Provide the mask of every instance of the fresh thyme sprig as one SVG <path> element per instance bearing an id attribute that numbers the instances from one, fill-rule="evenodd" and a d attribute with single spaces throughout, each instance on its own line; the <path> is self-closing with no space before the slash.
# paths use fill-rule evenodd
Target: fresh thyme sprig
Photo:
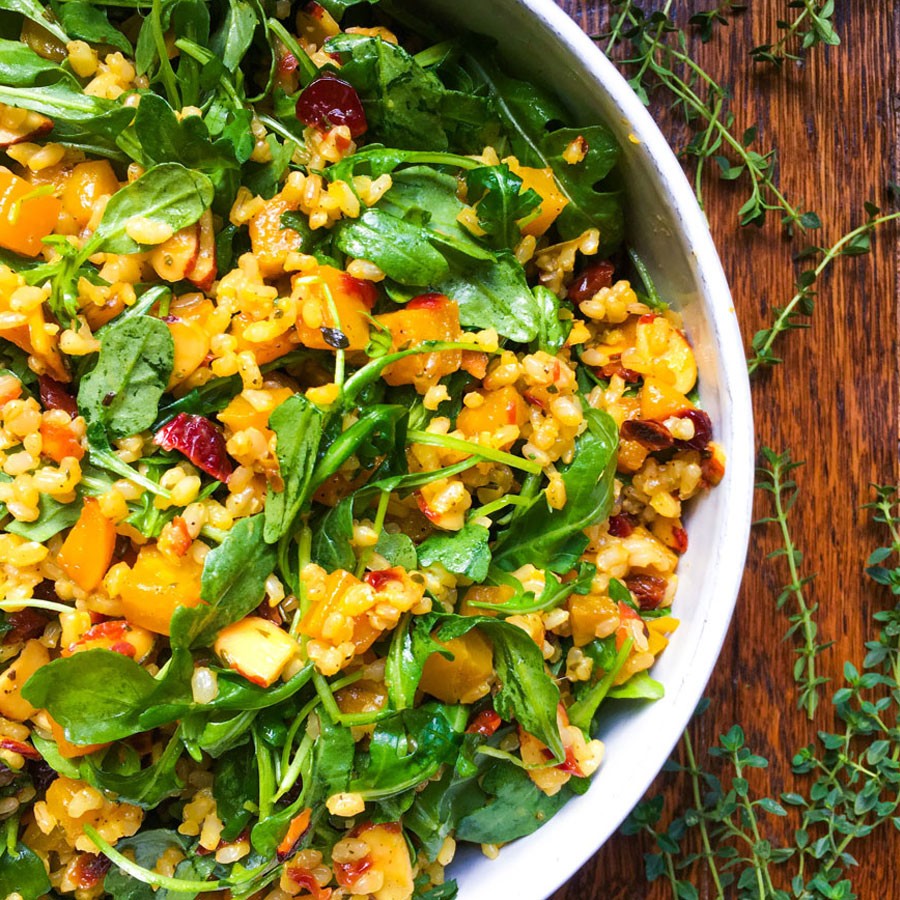
<path id="1" fill-rule="evenodd" d="M 739 130 L 734 115 L 728 108 L 731 98 L 729 90 L 712 77 L 687 51 L 688 36 L 669 15 L 674 0 L 667 0 L 662 9 L 647 14 L 632 0 L 613 0 L 608 31 L 595 37 L 605 52 L 625 68 L 630 85 L 644 102 L 649 103 L 650 94 L 661 90 L 670 97 L 672 106 L 695 132 L 683 152 L 695 160 L 694 188 L 699 201 L 703 205 L 703 176 L 709 162 L 714 161 L 719 167 L 721 178 L 732 181 L 745 177 L 749 181 L 750 195 L 738 211 L 741 225 L 762 225 L 770 212 L 777 212 L 787 232 L 820 228 L 820 219 L 813 211 L 803 211 L 786 197 L 775 181 L 776 157 L 774 150 L 759 152 L 750 148 L 758 136 L 755 128 Z M 743 4 L 721 3 L 716 9 L 691 19 L 700 27 L 701 38 L 711 33 L 714 24 L 727 21 L 726 14 L 740 10 Z"/>
<path id="2" fill-rule="evenodd" d="M 842 43 L 833 23 L 835 8 L 835 0 L 825 0 L 821 3 L 814 0 L 792 0 L 787 4 L 791 12 L 791 18 L 776 22 L 781 34 L 775 42 L 757 46 L 751 52 L 752 58 L 758 62 L 769 63 L 781 67 L 785 60 L 801 60 L 807 51 L 820 44 L 836 46 Z"/>
<path id="3" fill-rule="evenodd" d="M 797 650 L 798 658 L 794 665 L 793 676 L 799 688 L 798 706 L 805 710 L 809 719 L 813 719 L 819 700 L 819 689 L 828 679 L 817 675 L 816 664 L 817 656 L 831 645 L 819 643 L 815 616 L 819 604 L 809 602 L 805 594 L 805 587 L 814 579 L 815 575 L 801 576 L 800 569 L 804 556 L 795 546 L 788 524 L 789 514 L 798 496 L 798 487 L 790 474 L 804 463 L 791 460 L 790 451 L 778 453 L 767 447 L 761 449 L 761 462 L 757 469 L 757 488 L 771 494 L 773 514 L 759 519 L 756 524 L 775 524 L 779 527 L 782 546 L 768 554 L 767 559 L 786 558 L 790 579 L 776 598 L 776 607 L 781 610 L 791 597 L 797 610 L 788 618 L 791 624 L 784 639 L 800 636 L 801 645 Z"/>
<path id="4" fill-rule="evenodd" d="M 843 685 L 832 697 L 834 713 L 843 726 L 838 732 L 818 731 L 817 742 L 800 750 L 791 761 L 798 788 L 775 797 L 754 795 L 747 771 L 767 768 L 767 760 L 748 749 L 742 728 L 734 725 L 707 754 L 720 763 L 718 775 L 699 764 L 688 733 L 682 743 L 684 763 L 670 763 L 668 768 L 685 773 L 690 781 L 694 805 L 665 823 L 662 797 L 652 798 L 638 806 L 622 830 L 631 835 L 642 831 L 654 837 L 655 850 L 645 855 L 646 876 L 651 881 L 665 876 L 676 900 L 697 900 L 701 862 L 708 870 L 713 900 L 856 900 L 846 869 L 857 864 L 850 850 L 855 841 L 871 836 L 890 823 L 900 828 L 900 601 L 893 609 L 880 611 L 873 616 L 880 629 L 876 639 L 867 643 L 861 671 L 849 661 L 844 665 Z M 900 596 L 900 493 L 896 486 L 875 487 L 876 499 L 869 505 L 875 522 L 886 526 L 890 541 L 870 554 L 867 574 Z M 767 837 L 767 815 L 796 820 L 792 844 L 776 847 Z"/>
<path id="5" fill-rule="evenodd" d="M 787 331 L 809 327 L 809 322 L 800 319 L 813 315 L 818 282 L 821 276 L 838 258 L 865 254 L 870 251 L 872 234 L 876 229 L 900 218 L 900 212 L 881 214 L 879 208 L 870 203 L 866 203 L 867 221 L 843 235 L 830 247 L 810 247 L 797 257 L 804 259 L 820 257 L 819 262 L 813 267 L 803 270 L 797 278 L 794 294 L 785 306 L 774 308 L 775 319 L 770 327 L 757 331 L 751 342 L 753 354 L 748 361 L 748 368 L 751 375 L 762 367 L 768 367 L 778 364 L 783 360 L 774 353 L 775 345 L 779 337 Z"/>

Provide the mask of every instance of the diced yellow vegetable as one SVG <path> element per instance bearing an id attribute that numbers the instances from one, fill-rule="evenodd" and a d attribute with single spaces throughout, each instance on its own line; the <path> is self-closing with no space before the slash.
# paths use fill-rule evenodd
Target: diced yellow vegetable
<path id="1" fill-rule="evenodd" d="M 249 616 L 223 629 L 215 641 L 214 650 L 223 662 L 253 683 L 266 688 L 278 679 L 286 666 L 300 650 L 297 642 L 285 631 L 269 620 L 253 616 Z"/>
<path id="2" fill-rule="evenodd" d="M 523 233 L 538 237 L 546 232 L 569 202 L 560 189 L 553 174 L 552 168 L 535 168 L 522 166 L 512 157 L 503 161 L 509 164 L 510 169 L 522 179 L 522 192 L 533 189 L 543 198 L 536 217 L 527 223 L 522 229 Z"/>
<path id="3" fill-rule="evenodd" d="M 429 657 L 423 669 L 419 688 L 446 703 L 472 703 L 488 694 L 493 680 L 493 650 L 490 641 L 475 628 L 462 636 L 441 643 L 455 657 L 451 660 L 436 652 Z"/>
<path id="4" fill-rule="evenodd" d="M 92 591 L 100 584 L 110 565 L 115 548 L 116 534 L 114 522 L 104 516 L 96 499 L 87 498 L 77 521 L 67 536 L 56 560 L 66 574 L 70 578 L 84 591 Z"/>
<path id="5" fill-rule="evenodd" d="M 659 420 L 667 418 L 689 409 L 693 409 L 694 405 L 684 394 L 665 382 L 652 376 L 646 376 L 641 392 L 641 418 L 646 419 Z"/>
<path id="6" fill-rule="evenodd" d="M 48 649 L 37 640 L 28 640 L 19 656 L 0 676 L 0 715 L 15 721 L 25 721 L 36 713 L 36 709 L 21 696 L 21 688 L 35 672 L 50 661 Z"/>
<path id="7" fill-rule="evenodd" d="M 596 594 L 579 595 L 575 594 L 569 598 L 568 605 L 573 642 L 577 648 L 583 646 L 600 637 L 605 637 L 614 632 L 619 623 L 619 613 L 615 603 L 607 597 Z"/>
<path id="8" fill-rule="evenodd" d="M 621 355 L 621 363 L 626 368 L 646 376 L 652 376 L 682 394 L 686 394 L 693 388 L 697 378 L 697 366 L 692 349 L 683 333 L 674 327 L 666 317 L 661 315 L 644 315 L 638 321 L 635 332 L 635 346 L 624 351 Z"/>
<path id="9" fill-rule="evenodd" d="M 349 857 L 345 860 L 339 850 L 334 862 L 334 869 L 337 882 L 344 890 L 354 894 L 364 893 L 378 900 L 408 900 L 414 890 L 412 867 L 408 846 L 399 823 L 391 822 L 380 824 L 365 823 L 352 830 L 349 836 L 367 845 L 369 852 L 357 858 Z M 376 872 L 384 877 L 380 887 L 370 889 L 363 882 L 369 872 Z"/>

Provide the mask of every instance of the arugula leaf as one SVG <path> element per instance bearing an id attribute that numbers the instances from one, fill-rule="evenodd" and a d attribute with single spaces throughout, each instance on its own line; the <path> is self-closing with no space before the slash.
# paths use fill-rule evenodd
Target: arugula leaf
<path id="1" fill-rule="evenodd" d="M 28 540 L 43 543 L 63 530 L 74 525 L 79 518 L 82 506 L 81 502 L 61 503 L 48 494 L 41 494 L 39 501 L 40 512 L 38 518 L 30 523 L 13 519 L 4 526 L 5 531 L 15 534 Z"/>
<path id="2" fill-rule="evenodd" d="M 336 21 L 340 22 L 346 10 L 364 3 L 371 5 L 377 4 L 379 0 L 321 0 L 320 5 L 326 9 L 335 19 Z"/>
<path id="3" fill-rule="evenodd" d="M 25 900 L 38 900 L 51 892 L 51 884 L 43 862 L 37 854 L 20 841 L 14 848 L 6 848 L 0 859 L 0 895 L 9 897 L 15 894 L 20 896 Z"/>
<path id="4" fill-rule="evenodd" d="M 280 492 L 275 492 L 269 487 L 263 515 L 265 523 L 264 538 L 267 543 L 274 544 L 285 535 L 289 534 L 294 523 L 308 497 L 322 431 L 322 412 L 300 394 L 294 394 L 276 408 L 270 415 L 269 426 L 277 436 L 276 453 L 284 486 Z"/>
<path id="5" fill-rule="evenodd" d="M 403 149 L 445 150 L 449 144 L 441 119 L 443 86 L 438 78 L 421 67 L 407 51 L 378 37 L 350 34 L 341 34 L 328 40 L 325 45 L 326 52 L 340 54 L 342 61 L 341 78 L 353 85 L 364 105 L 370 134 L 391 146 Z"/>
<path id="6" fill-rule="evenodd" d="M 153 870 L 166 852 L 176 847 L 186 857 L 177 867 L 174 874 L 176 878 L 193 881 L 205 881 L 215 867 L 215 856 L 201 856 L 192 854 L 189 841 L 177 832 L 159 828 L 141 831 L 132 837 L 121 838 L 116 844 L 116 849 L 133 857 L 135 863 L 145 869 Z M 156 889 L 152 886 L 136 879 L 114 866 L 108 873 L 104 881 L 104 890 L 115 900 L 192 900 L 199 895 L 194 892 L 175 891 L 165 888 Z"/>
<path id="7" fill-rule="evenodd" d="M 221 25 L 211 38 L 210 48 L 226 69 L 235 74 L 252 42 L 259 18 L 253 4 L 247 0 L 228 0 L 228 7 Z"/>
<path id="8" fill-rule="evenodd" d="M 214 192 L 212 183 L 206 175 L 173 162 L 166 162 L 152 167 L 136 180 L 117 191 L 109 200 L 97 229 L 83 247 L 79 255 L 82 260 L 101 250 L 109 253 L 126 254 L 139 252 L 146 248 L 128 235 L 129 223 L 137 216 L 168 225 L 174 232 L 195 223 L 211 204 Z"/>
<path id="9" fill-rule="evenodd" d="M 572 319 L 564 320 L 559 317 L 560 305 L 559 298 L 550 290 L 542 286 L 535 286 L 533 292 L 538 311 L 538 331 L 537 340 L 538 348 L 555 356 L 563 346 L 572 328 Z"/>
<path id="10" fill-rule="evenodd" d="M 452 653 L 440 643 L 432 638 L 431 632 L 435 619 L 430 616 L 415 618 L 407 614 L 394 630 L 385 665 L 385 682 L 392 708 L 399 710 L 410 708 L 414 705 L 416 691 L 422 676 L 423 668 L 428 658 L 436 652 L 448 658 L 452 657 Z"/>
<path id="11" fill-rule="evenodd" d="M 399 566 L 407 570 L 415 569 L 417 565 L 417 552 L 413 541 L 405 534 L 401 532 L 393 532 L 382 531 L 375 546 L 374 550 L 388 561 L 391 566 Z"/>
<path id="12" fill-rule="evenodd" d="M 508 762 L 498 760 L 484 775 L 480 786 L 488 797 L 483 805 L 460 820 L 456 832 L 457 839 L 477 843 L 505 843 L 530 834 L 543 825 L 566 803 L 571 793 L 565 789 L 549 798 L 530 779 L 527 772 Z"/>
<path id="13" fill-rule="evenodd" d="M 19 41 L 0 39 L 0 84 L 10 87 L 30 87 L 45 86 L 58 82 L 63 82 L 75 91 L 80 88 L 74 76 L 56 63 L 39 55 L 27 45 Z M 5 0 L 0 0 L 0 9 L 3 9 Z"/>
<path id="14" fill-rule="evenodd" d="M 412 900 L 456 900 L 458 893 L 458 886 L 456 881 L 451 879 L 439 885 L 436 885 L 423 892 L 417 891 L 413 896 Z"/>
<path id="15" fill-rule="evenodd" d="M 402 284 L 420 287 L 431 285 L 443 278 L 448 272 L 448 265 L 443 255 L 432 245 L 424 228 L 396 217 L 378 208 L 366 209 L 357 219 L 345 219 L 335 228 L 335 245 L 347 255 L 374 263 L 390 278 Z"/>
<path id="16" fill-rule="evenodd" d="M 542 494 L 499 535 L 494 547 L 494 563 L 503 570 L 512 571 L 527 563 L 532 563 L 538 568 L 564 573 L 576 565 L 588 542 L 582 529 L 605 518 L 611 506 L 618 440 L 617 426 L 612 418 L 603 411 L 589 409 L 585 411 L 588 428 L 577 440 L 574 460 L 564 469 L 560 468 L 566 488 L 567 502 L 561 510 L 550 510 Z"/>
<path id="17" fill-rule="evenodd" d="M 432 286 L 453 299 L 459 304 L 461 324 L 481 328 L 492 327 L 502 336 L 520 343 L 529 343 L 538 335 L 539 308 L 526 280 L 525 272 L 513 254 L 507 251 L 499 251 L 495 261 L 477 261 L 458 255 L 450 255 L 450 274 Z"/>
<path id="18" fill-rule="evenodd" d="M 145 702 L 153 693 L 158 684 L 152 676 L 130 658 L 106 649 L 94 649 L 55 660 L 37 670 L 22 688 L 22 696 L 36 707 L 46 709 L 63 728 L 67 739 L 80 744 L 105 743 L 128 737 L 140 731 L 139 718 Z"/>
<path id="19" fill-rule="evenodd" d="M 73 39 L 47 12 L 43 5 L 37 0 L 0 0 L 0 10 L 16 13 L 20 14 L 49 32 L 65 45 Z"/>
<path id="20" fill-rule="evenodd" d="M 600 229 L 600 255 L 605 256 L 618 247 L 624 237 L 624 220 L 618 187 L 611 175 L 622 152 L 610 130 L 600 124 L 577 128 L 554 127 L 569 119 L 567 110 L 553 97 L 532 84 L 509 77 L 481 54 L 468 53 L 466 59 L 469 69 L 492 93 L 495 108 L 507 131 L 512 150 L 522 164 L 541 168 L 552 167 L 557 182 L 568 202 L 556 222 L 556 227 L 563 240 L 575 238 L 590 226 Z M 562 154 L 571 143 L 580 137 L 587 148 L 583 161 L 573 164 L 567 163 Z"/>
<path id="21" fill-rule="evenodd" d="M 134 132 L 140 144 L 144 166 L 151 166 L 164 163 L 180 163 L 193 171 L 201 172 L 210 179 L 215 195 L 213 210 L 226 217 L 236 195 L 241 179 L 241 169 L 232 144 L 226 139 L 211 140 L 207 126 L 199 115 L 187 116 L 179 121 L 170 105 L 156 94 L 147 93 L 143 95 L 134 120 Z"/>
<path id="22" fill-rule="evenodd" d="M 258 804 L 259 792 L 258 774 L 255 753 L 247 745 L 230 751 L 219 758 L 214 769 L 213 791 L 217 806 L 217 813 L 225 825 L 221 838 L 226 841 L 234 840 L 249 825 L 253 814 L 245 807 L 245 803 Z"/>
<path id="23" fill-rule="evenodd" d="M 102 337 L 100 354 L 95 368 L 81 380 L 77 398 L 78 406 L 89 426 L 100 423 L 112 439 L 129 436 L 149 428 L 156 417 L 159 401 L 166 388 L 174 360 L 174 343 L 166 323 L 148 316 L 138 316 L 111 325 Z"/>
<path id="24" fill-rule="evenodd" d="M 115 48 L 130 56 L 134 53 L 130 42 L 121 30 L 111 25 L 104 10 L 84 0 L 53 0 L 51 6 L 66 33 L 73 39 L 79 39 L 94 44 L 104 44 Z"/>
<path id="25" fill-rule="evenodd" d="M 265 593 L 265 581 L 275 568 L 276 548 L 264 540 L 263 514 L 258 514 L 238 521 L 228 533 L 224 541 L 206 555 L 201 580 L 201 599 L 206 603 L 196 607 L 179 607 L 173 614 L 171 626 L 171 643 L 174 648 L 190 648 L 210 645 L 221 629 L 245 617 L 260 603 Z"/>
<path id="26" fill-rule="evenodd" d="M 490 533 L 484 526 L 468 522 L 461 530 L 451 533 L 436 533 L 420 544 L 417 551 L 419 564 L 424 567 L 439 562 L 450 572 L 459 575 L 464 575 L 476 582 L 482 582 L 487 575 L 491 560 L 491 553 L 489 545 Z"/>
<path id="27" fill-rule="evenodd" d="M 662 698 L 665 694 L 664 685 L 651 677 L 647 671 L 639 671 L 622 684 L 611 688 L 607 695 L 611 699 L 634 699 L 657 700 Z"/>
<path id="28" fill-rule="evenodd" d="M 515 625 L 491 617 L 450 615 L 440 616 L 436 635 L 442 642 L 461 636 L 476 626 L 492 640 L 494 667 L 501 685 L 494 698 L 494 709 L 506 720 L 516 719 L 524 729 L 547 745 L 557 761 L 561 762 L 565 756 L 557 721 L 557 708 L 560 701 L 559 689 L 546 671 L 541 650 L 529 635 Z"/>
<path id="29" fill-rule="evenodd" d="M 479 224 L 490 238 L 494 247 L 513 249 L 521 239 L 522 232 L 518 222 L 541 205 L 541 196 L 531 188 L 522 193 L 522 179 L 511 171 L 508 165 L 502 163 L 495 166 L 484 166 L 468 171 L 466 175 L 469 202 L 475 205 Z"/>
<path id="30" fill-rule="evenodd" d="M 403 710 L 378 722 L 372 737 L 364 763 L 357 778 L 350 782 L 350 790 L 362 794 L 367 800 L 388 797 L 414 787 L 432 778 L 442 766 L 455 760 L 467 720 L 467 713 L 463 707 L 453 707 L 430 701 L 414 709 Z"/>
<path id="31" fill-rule="evenodd" d="M 353 505 L 355 496 L 351 495 L 344 498 L 312 525 L 311 560 L 329 571 L 340 569 L 351 571 L 355 568 L 357 560 L 350 543 L 353 533 Z"/>

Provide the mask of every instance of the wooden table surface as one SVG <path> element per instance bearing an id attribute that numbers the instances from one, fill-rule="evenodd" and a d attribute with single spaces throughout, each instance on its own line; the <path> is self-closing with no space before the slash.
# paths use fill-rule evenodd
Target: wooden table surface
<path id="1" fill-rule="evenodd" d="M 864 642 L 874 636 L 870 614 L 893 605 L 889 597 L 861 575 L 866 558 L 884 537 L 859 507 L 871 499 L 869 483 L 898 483 L 898 230 L 889 228 L 876 234 L 872 255 L 839 260 L 822 282 L 811 330 L 789 332 L 780 343 L 784 364 L 753 379 L 757 444 L 790 451 L 806 464 L 797 474 L 801 494 L 792 517 L 794 538 L 805 554 L 804 572 L 819 574 L 808 592 L 822 606 L 818 618 L 822 640 L 836 642 L 821 658 L 823 673 L 836 680 L 846 658 L 861 664 Z M 787 64 L 781 72 L 753 64 L 747 52 L 776 34 L 776 20 L 788 16 L 788 0 L 753 0 L 705 45 L 695 38 L 690 50 L 712 75 L 733 88 L 737 132 L 758 123 L 761 146 L 779 148 L 778 182 L 787 196 L 818 212 L 824 225 L 814 242 L 829 244 L 864 219 L 863 202 L 869 198 L 887 206 L 886 184 L 898 180 L 900 18 L 895 0 L 838 0 L 835 24 L 842 38 L 841 47 L 815 47 L 804 64 Z M 779 545 L 772 529 L 754 528 L 745 575 L 733 623 L 708 690 L 712 708 L 691 727 L 695 747 L 706 748 L 734 723 L 743 725 L 751 746 L 772 764 L 758 783 L 771 797 L 798 784 L 790 770 L 791 754 L 815 739 L 815 730 L 794 705 L 792 644 L 780 641 L 787 628 L 786 613 L 775 609 L 775 598 L 788 579 L 783 561 L 765 559 Z M 731 285 L 746 347 L 754 331 L 770 322 L 773 307 L 791 298 L 796 270 L 791 256 L 804 242 L 785 240 L 774 216 L 762 229 L 738 227 L 737 210 L 745 196 L 744 189 L 710 178 L 705 189 L 707 216 Z M 647 885 L 642 854 L 652 848 L 648 839 L 615 835 L 553 900 L 662 900 L 672 895 L 664 879 Z M 854 849 L 861 866 L 850 874 L 858 898 L 900 898 L 900 832 L 888 827 Z M 588 33 L 600 32 L 608 13 L 606 0 L 556 0 Z M 651 791 L 665 794 L 667 809 L 683 809 L 691 803 L 685 778 L 662 775 Z M 651 109 L 675 148 L 684 147 L 686 133 L 658 102 Z M 677 20 L 684 25 L 691 13 L 715 7 L 714 0 L 676 0 Z M 825 699 L 818 727 L 830 727 L 830 702 Z M 714 896 L 705 880 L 694 881 L 702 897 Z M 640 6 L 655 10 L 664 4 L 650 0 Z M 758 492 L 756 509 L 768 512 Z"/>

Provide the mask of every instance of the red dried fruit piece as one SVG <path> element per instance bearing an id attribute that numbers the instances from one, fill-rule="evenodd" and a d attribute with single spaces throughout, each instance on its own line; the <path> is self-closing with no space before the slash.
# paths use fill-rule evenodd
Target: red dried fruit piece
<path id="1" fill-rule="evenodd" d="M 382 590 L 385 585 L 393 581 L 402 581 L 402 575 L 397 567 L 392 567 L 387 569 L 368 572 L 365 576 L 365 581 L 377 592 Z"/>
<path id="2" fill-rule="evenodd" d="M 325 133 L 336 126 L 347 125 L 353 138 L 359 137 L 366 132 L 368 127 L 365 112 L 361 101 L 355 89 L 348 83 L 327 73 L 316 78 L 301 92 L 296 104 L 296 116 L 303 123 Z"/>
<path id="3" fill-rule="evenodd" d="M 675 526 L 672 530 L 672 549 L 680 555 L 685 553 L 688 548 L 688 534 L 683 528 Z"/>
<path id="4" fill-rule="evenodd" d="M 209 419 L 199 415 L 181 413 L 161 428 L 154 437 L 154 442 L 165 450 L 177 450 L 203 471 L 220 481 L 225 482 L 231 476 L 233 469 L 232 463 L 226 452 L 225 438 Z"/>
<path id="5" fill-rule="evenodd" d="M 99 854 L 85 853 L 79 856 L 74 868 L 74 881 L 79 889 L 86 890 L 96 887 L 105 876 L 111 866 L 110 860 Z"/>
<path id="6" fill-rule="evenodd" d="M 626 514 L 618 514 L 610 517 L 608 531 L 611 536 L 626 538 L 630 536 L 634 530 L 634 523 L 630 516 Z"/>
<path id="7" fill-rule="evenodd" d="M 601 378 L 609 379 L 617 375 L 622 378 L 625 383 L 635 383 L 640 380 L 642 376 L 638 373 L 623 366 L 620 361 L 616 361 L 599 368 L 597 371 Z"/>
<path id="8" fill-rule="evenodd" d="M 492 736 L 497 730 L 502 722 L 502 720 L 498 713 L 492 709 L 485 709 L 478 713 L 466 729 L 466 733 L 473 734 L 478 734 L 488 737 Z"/>
<path id="9" fill-rule="evenodd" d="M 574 280 L 568 288 L 567 298 L 575 303 L 580 303 L 590 299 L 601 289 L 612 285 L 614 270 L 614 266 L 608 260 L 590 266 L 583 270 Z"/>
<path id="10" fill-rule="evenodd" d="M 7 625 L 12 626 L 3 636 L 3 644 L 9 644 L 22 642 L 37 637 L 43 633 L 48 622 L 47 618 L 29 607 L 25 609 L 7 614 Z"/>
<path id="11" fill-rule="evenodd" d="M 78 415 L 78 410 L 76 400 L 61 383 L 45 375 L 39 375 L 39 391 L 41 403 L 45 410 L 62 409 L 73 418 Z"/>
<path id="12" fill-rule="evenodd" d="M 667 583 L 663 578 L 657 576 L 645 574 L 633 574 L 625 577 L 624 582 L 634 596 L 642 610 L 646 611 L 656 609 L 664 599 Z"/>
<path id="13" fill-rule="evenodd" d="M 0 749 L 16 753 L 29 760 L 39 760 L 42 758 L 39 752 L 35 748 L 28 744 L 13 739 L 5 738 L 0 741 Z"/>
<path id="14" fill-rule="evenodd" d="M 688 409 L 678 413 L 678 418 L 689 418 L 694 425 L 695 432 L 694 437 L 689 440 L 679 440 L 675 442 L 679 448 L 691 449 L 701 451 L 705 450 L 712 438 L 713 431 L 710 417 L 705 411 L 697 409 Z"/>
<path id="15" fill-rule="evenodd" d="M 675 442 L 673 436 L 665 426 L 658 422 L 647 420 L 627 420 L 623 423 L 620 433 L 623 440 L 635 441 L 652 452 L 661 451 L 671 448 Z"/>

